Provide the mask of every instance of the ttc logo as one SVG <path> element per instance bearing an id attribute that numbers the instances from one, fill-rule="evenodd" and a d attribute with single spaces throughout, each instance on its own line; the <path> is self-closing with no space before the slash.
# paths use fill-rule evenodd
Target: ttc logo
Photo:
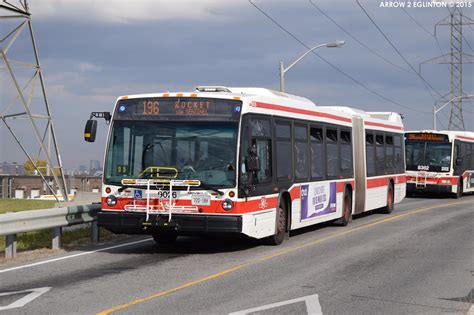
<path id="1" fill-rule="evenodd" d="M 264 197 L 263 196 L 260 200 L 259 204 L 259 208 L 262 209 L 262 210 L 267 208 L 268 206 L 268 202 L 266 198 Z"/>

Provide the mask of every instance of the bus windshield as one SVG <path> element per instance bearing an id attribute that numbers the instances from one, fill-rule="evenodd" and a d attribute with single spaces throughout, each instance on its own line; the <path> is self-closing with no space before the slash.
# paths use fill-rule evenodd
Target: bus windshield
<path id="1" fill-rule="evenodd" d="M 237 122 L 204 122 L 132 121 L 114 121 L 107 152 L 104 181 L 109 184 L 121 185 L 121 180 L 125 178 L 152 178 L 154 174 L 147 174 L 146 170 L 155 167 L 176 168 L 178 172 L 178 179 L 194 179 L 199 180 L 205 185 L 217 187 L 233 187 L 235 183 L 235 169 L 237 129 Z"/>
<path id="2" fill-rule="evenodd" d="M 445 143 L 422 141 L 408 141 L 406 143 L 406 164 L 407 170 L 421 170 L 439 172 L 449 172 L 451 163 L 451 153 L 452 145 L 449 143 Z"/>

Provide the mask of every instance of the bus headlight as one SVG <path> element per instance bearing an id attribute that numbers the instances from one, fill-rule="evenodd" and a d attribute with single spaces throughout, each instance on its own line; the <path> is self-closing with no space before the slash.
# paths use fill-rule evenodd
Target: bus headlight
<path id="1" fill-rule="evenodd" d="M 233 201 L 229 199 L 226 199 L 222 202 L 222 206 L 223 210 L 227 211 L 231 211 L 232 210 L 234 205 Z"/>
<path id="2" fill-rule="evenodd" d="M 106 200 L 107 205 L 110 206 L 115 206 L 117 203 L 117 198 L 113 195 L 109 195 Z"/>

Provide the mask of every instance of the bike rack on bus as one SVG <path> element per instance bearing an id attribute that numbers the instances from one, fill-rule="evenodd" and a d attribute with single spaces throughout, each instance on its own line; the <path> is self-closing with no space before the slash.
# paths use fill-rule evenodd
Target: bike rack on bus
<path id="1" fill-rule="evenodd" d="M 133 198 L 133 204 L 125 205 L 124 209 L 127 211 L 136 212 L 146 212 L 146 222 L 150 218 L 150 214 L 162 213 L 168 211 L 168 222 L 171 222 L 172 214 L 173 211 L 188 212 L 194 213 L 198 212 L 198 206 L 177 206 L 173 199 L 173 187 L 186 187 L 186 192 L 189 194 L 191 187 L 197 187 L 201 186 L 201 181 L 194 179 L 176 179 L 178 172 L 175 168 L 167 167 L 161 167 L 151 166 L 143 171 L 142 173 L 152 173 L 157 177 L 162 177 L 160 178 L 152 178 L 148 179 L 142 178 L 128 178 L 122 179 L 122 185 L 129 187 L 146 187 L 146 205 L 137 204 L 137 199 L 144 199 L 142 198 Z M 168 188 L 169 195 L 168 198 L 161 198 L 157 195 L 158 205 L 151 205 L 150 203 L 151 187 L 160 187 L 157 189 L 161 192 L 163 188 Z M 161 175 L 165 173 L 171 171 L 176 172 L 171 175 Z M 162 199 L 168 199 L 168 203 L 164 203 Z"/>
<path id="2" fill-rule="evenodd" d="M 427 178 L 428 174 L 426 171 L 416 172 L 416 180 L 415 184 L 417 189 L 420 188 L 426 189 L 427 183 Z M 423 181 L 421 182 L 420 183 L 420 178 L 423 178 Z"/>

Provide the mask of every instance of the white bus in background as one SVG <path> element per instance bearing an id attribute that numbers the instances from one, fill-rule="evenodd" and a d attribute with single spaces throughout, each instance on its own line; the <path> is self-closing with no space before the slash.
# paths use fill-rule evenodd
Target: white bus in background
<path id="1" fill-rule="evenodd" d="M 405 136 L 407 185 L 407 194 L 426 192 L 439 193 L 450 193 L 457 198 L 461 197 L 464 192 L 474 192 L 474 132 L 421 130 L 422 131 L 407 131 Z"/>
<path id="2" fill-rule="evenodd" d="M 105 157 L 102 194 L 102 210 L 98 214 L 98 224 L 116 233 L 151 234 L 157 242 L 172 242 L 180 235 L 223 233 L 243 234 L 258 239 L 267 238 L 271 244 L 280 244 L 289 231 L 323 222 L 334 221 L 342 225 L 347 225 L 353 215 L 375 209 L 390 213 L 395 205 L 405 197 L 405 183 L 403 125 L 401 115 L 394 113 L 369 113 L 345 107 L 320 107 L 305 98 L 261 88 L 231 88 L 215 87 L 198 87 L 195 91 L 182 93 L 160 93 L 122 96 L 118 98 L 113 114 L 101 112 L 92 113 L 85 130 L 85 140 L 91 142 L 95 139 L 96 121 L 93 117 L 104 118 L 110 122 L 109 134 Z"/>

